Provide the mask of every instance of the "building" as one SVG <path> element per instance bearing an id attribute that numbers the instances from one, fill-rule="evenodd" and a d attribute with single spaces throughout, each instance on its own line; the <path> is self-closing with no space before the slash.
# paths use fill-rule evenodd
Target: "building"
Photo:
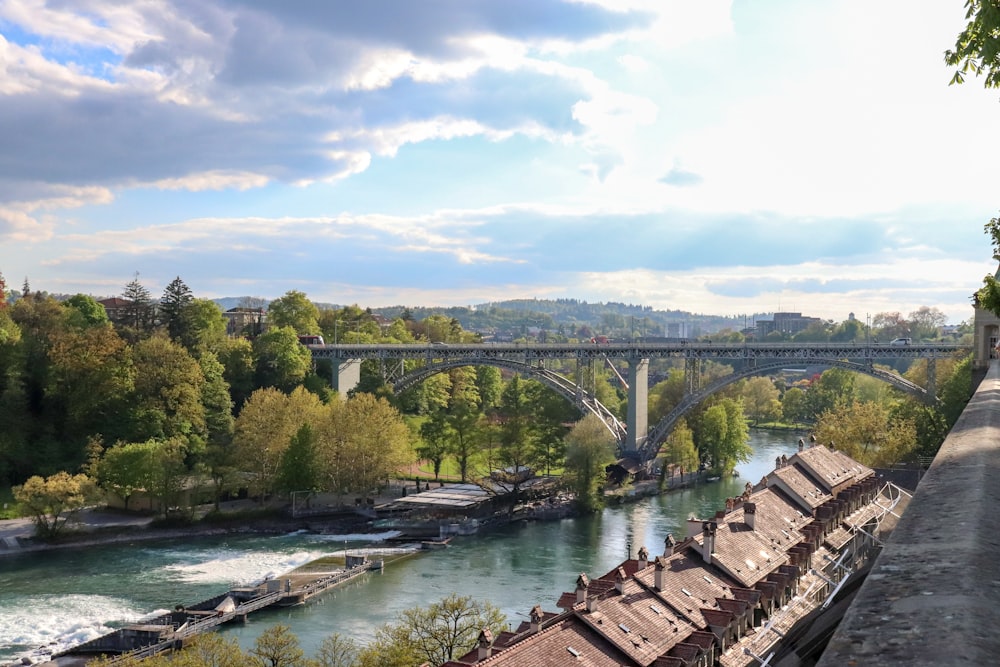
<path id="1" fill-rule="evenodd" d="M 446 667 L 535 667 L 539 665 L 578 664 L 596 667 L 694 667 L 758 665 L 771 653 L 793 650 L 789 638 L 829 602 L 876 553 L 881 531 L 890 526 L 909 498 L 895 487 L 881 482 L 872 470 L 826 446 L 805 446 L 800 440 L 800 451 L 776 461 L 776 469 L 755 486 L 748 483 L 742 496 L 727 500 L 726 508 L 707 519 L 690 519 L 687 536 L 679 541 L 668 535 L 661 555 L 651 556 L 644 545 L 636 555 L 596 580 L 580 574 L 574 590 L 563 594 L 556 603 L 560 611 L 546 612 L 536 605 L 518 629 L 495 636 L 483 630 L 477 647 L 461 658 L 444 663 Z"/>
<path id="2" fill-rule="evenodd" d="M 819 318 L 802 316 L 800 312 L 774 312 L 771 320 L 763 319 L 758 319 L 755 323 L 758 338 L 763 338 L 771 333 L 776 332 L 785 335 L 793 335 L 806 329 L 813 324 L 818 324 L 823 321 Z"/>
<path id="3" fill-rule="evenodd" d="M 226 333 L 230 336 L 246 336 L 253 338 L 263 332 L 267 322 L 267 311 L 263 308 L 234 307 L 222 313 L 226 320 Z"/>

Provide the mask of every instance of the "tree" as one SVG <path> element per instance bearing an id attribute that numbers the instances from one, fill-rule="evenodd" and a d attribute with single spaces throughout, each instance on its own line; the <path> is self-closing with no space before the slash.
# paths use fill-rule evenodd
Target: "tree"
<path id="1" fill-rule="evenodd" d="M 668 471 L 672 477 L 677 470 L 683 478 L 684 474 L 697 470 L 699 463 L 698 453 L 694 441 L 693 433 L 686 420 L 681 419 L 673 429 L 663 445 L 664 463 L 661 473 L 661 479 L 666 479 Z"/>
<path id="2" fill-rule="evenodd" d="M 72 311 L 69 319 L 70 323 L 80 328 L 95 326 L 105 326 L 110 324 L 105 308 L 91 297 L 83 294 L 75 294 L 62 303 Z"/>
<path id="3" fill-rule="evenodd" d="M 459 466 L 461 482 L 465 483 L 467 478 L 469 462 L 475 450 L 474 448 L 477 428 L 482 416 L 477 406 L 463 397 L 454 402 L 448 415 L 449 435 L 453 436 L 449 449 Z"/>
<path id="4" fill-rule="evenodd" d="M 307 348 L 299 343 L 296 332 L 292 327 L 279 326 L 273 327 L 253 341 L 253 349 L 257 360 L 255 372 L 257 387 L 275 387 L 288 391 L 302 383 L 309 370 L 311 363 L 311 354 Z"/>
<path id="5" fill-rule="evenodd" d="M 539 382 L 532 381 L 525 383 L 525 391 L 532 409 L 535 437 L 534 442 L 534 457 L 538 466 L 544 469 L 546 475 L 551 474 L 551 469 L 560 465 L 564 461 L 566 450 L 564 439 L 568 431 L 565 424 L 578 418 L 578 410 L 560 395 Z"/>
<path id="6" fill-rule="evenodd" d="M 806 394 L 803 390 L 797 387 L 791 387 L 785 391 L 782 400 L 782 418 L 787 422 L 794 423 L 798 423 L 805 420 L 809 417 Z"/>
<path id="7" fill-rule="evenodd" d="M 222 348 L 226 338 L 226 321 L 221 309 L 217 304 L 212 301 L 203 299 L 193 299 L 185 304 L 180 314 L 180 329 L 178 333 L 177 341 L 197 357 L 205 351 L 217 352 Z"/>
<path id="8" fill-rule="evenodd" d="M 308 667 L 309 663 L 306 659 L 297 637 L 293 634 L 288 626 L 281 624 L 276 624 L 265 630 L 257 639 L 253 648 L 248 651 L 253 665 L 261 667 Z"/>
<path id="9" fill-rule="evenodd" d="M 781 404 L 779 400 L 780 393 L 768 377 L 751 377 L 744 385 L 742 394 L 748 417 L 756 424 L 763 420 L 773 420 L 781 415 Z"/>
<path id="10" fill-rule="evenodd" d="M 946 49 L 944 58 L 947 66 L 956 68 L 949 85 L 964 83 L 966 74 L 971 72 L 977 77 L 985 73 L 984 87 L 1000 87 L 1000 44 L 996 38 L 1000 28 L 1000 13 L 994 0 L 966 0 L 965 5 L 967 9 L 965 17 L 968 22 L 965 29 L 958 35 L 954 50 Z"/>
<path id="11" fill-rule="evenodd" d="M 130 342 L 134 342 L 151 331 L 154 323 L 155 311 L 149 290 L 140 283 L 138 272 L 124 288 L 121 297 L 127 304 L 121 309 L 120 322 L 123 328 L 123 336 Z"/>
<path id="12" fill-rule="evenodd" d="M 229 387 L 233 405 L 234 414 L 238 414 L 246 401 L 255 389 L 254 380 L 256 365 L 256 360 L 251 342 L 243 338 L 233 338 L 224 340 L 218 353 L 218 357 L 224 368 L 223 376 Z"/>
<path id="13" fill-rule="evenodd" d="M 741 402 L 726 398 L 707 409 L 701 417 L 697 434 L 701 455 L 707 458 L 714 470 L 720 474 L 730 474 L 737 463 L 749 460 L 752 453 L 747 443 L 748 431 Z"/>
<path id="14" fill-rule="evenodd" d="M 296 491 L 315 491 L 319 485 L 319 473 L 317 465 L 317 460 L 314 429 L 309 423 L 304 423 L 292 437 L 288 446 L 282 454 L 275 482 L 275 489 L 282 493 L 289 494 Z"/>
<path id="15" fill-rule="evenodd" d="M 136 491 L 151 489 L 154 485 L 156 458 L 155 453 L 158 443 L 148 441 L 141 443 L 119 443 L 105 450 L 97 465 L 97 481 L 101 488 L 118 496 L 124 501 L 126 510 L 128 510 L 130 500 Z"/>
<path id="16" fill-rule="evenodd" d="M 947 316 L 940 309 L 933 307 L 922 306 L 909 314 L 909 319 L 911 326 L 911 333 L 912 337 L 918 340 L 938 339 L 940 328 L 947 323 Z"/>
<path id="17" fill-rule="evenodd" d="M 422 444 L 417 447 L 417 454 L 423 459 L 431 461 L 433 465 L 435 480 L 439 479 L 441 466 L 445 458 L 449 453 L 450 429 L 445 410 L 438 409 L 420 426 L 420 433 Z"/>
<path id="18" fill-rule="evenodd" d="M 341 636 L 338 632 L 324 638 L 315 656 L 315 660 L 319 667 L 355 667 L 358 656 L 358 646 L 352 639 Z"/>
<path id="19" fill-rule="evenodd" d="M 272 301 L 268 308 L 268 320 L 273 327 L 288 327 L 292 329 L 299 335 L 319 334 L 321 330 L 318 323 L 319 310 L 307 297 L 305 293 L 294 290 L 286 292 L 284 296 Z"/>
<path id="20" fill-rule="evenodd" d="M 506 481 L 511 484 L 511 504 L 517 504 L 520 487 L 526 476 L 534 474 L 531 468 L 535 465 L 536 451 L 534 444 L 535 436 L 532 421 L 531 406 L 519 376 L 515 375 L 508 383 L 503 392 L 498 410 L 500 421 L 499 447 L 498 456 L 500 461 L 506 468 Z"/>
<path id="21" fill-rule="evenodd" d="M 496 637 L 506 629 L 506 619 L 499 609 L 487 602 L 479 602 L 470 597 L 452 594 L 424 608 L 419 607 L 403 610 L 395 623 L 382 629 L 380 638 L 377 633 L 376 644 L 391 645 L 396 649 L 387 651 L 389 659 L 384 664 L 403 664 L 411 666 L 425 662 L 436 665 L 458 658 L 474 648 L 480 632 L 488 628 Z M 394 650 L 413 657 L 406 663 L 395 662 L 400 656 L 393 657 Z"/>
<path id="22" fill-rule="evenodd" d="M 568 483 L 575 493 L 577 506 L 584 512 L 595 512 L 603 505 L 603 483 L 606 477 L 605 468 L 615 460 L 614 446 L 615 442 L 603 421 L 595 415 L 589 414 L 575 424 L 566 437 L 565 474 Z"/>
<path id="23" fill-rule="evenodd" d="M 173 340 L 182 344 L 187 332 L 184 310 L 195 299 L 190 289 L 178 275 L 166 288 L 160 300 L 160 311 L 162 324 L 166 326 L 169 337 Z"/>
<path id="24" fill-rule="evenodd" d="M 975 301 L 977 305 L 995 314 L 1000 316 L 1000 283 L 996 276 L 988 274 L 983 278 L 983 286 L 975 293 Z M 985 231 L 991 238 L 994 259 L 1000 262 L 1000 218 L 992 218 L 984 227 Z M 1000 268 L 997 273 L 1000 274 Z"/>
<path id="25" fill-rule="evenodd" d="M 235 463 L 243 471 L 249 474 L 251 493 L 259 496 L 261 504 L 274 487 L 284 452 L 290 446 L 293 437 L 304 424 L 320 424 L 325 408 L 316 396 L 299 387 L 287 395 L 274 388 L 264 388 L 253 393 L 235 421 L 233 445 Z"/>
<path id="26" fill-rule="evenodd" d="M 32 476 L 23 485 L 13 487 L 12 492 L 15 500 L 23 505 L 35 524 L 36 534 L 43 539 L 53 539 L 61 533 L 69 520 L 93 498 L 95 487 L 91 478 L 83 474 L 71 475 L 66 472 L 60 472 L 43 479 L 41 476 Z"/>
<path id="27" fill-rule="evenodd" d="M 140 341 L 132 349 L 135 368 L 134 393 L 132 397 L 135 430 L 130 440 L 139 441 L 152 438 L 167 439 L 177 436 L 184 437 L 188 443 L 187 449 L 194 454 L 199 453 L 204 447 L 207 434 L 204 407 L 202 400 L 205 378 L 198 362 L 182 347 L 161 334 Z"/>
<path id="28" fill-rule="evenodd" d="M 893 420 L 887 406 L 872 402 L 864 403 L 841 404 L 822 415 L 816 426 L 816 436 L 821 444 L 832 444 L 852 458 L 871 467 L 885 467 L 895 463 L 905 461 L 915 455 L 916 434 L 913 422 L 909 420 Z"/>

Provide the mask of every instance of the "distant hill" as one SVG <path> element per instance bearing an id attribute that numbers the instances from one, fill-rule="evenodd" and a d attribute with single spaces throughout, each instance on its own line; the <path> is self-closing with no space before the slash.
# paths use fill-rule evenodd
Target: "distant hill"
<path id="1" fill-rule="evenodd" d="M 537 328 L 572 335 L 585 327 L 595 334 L 622 336 L 669 336 L 692 337 L 728 328 L 739 329 L 744 326 L 744 318 L 696 314 L 679 310 L 657 310 L 647 306 L 617 302 L 591 303 L 575 299 L 516 299 L 456 307 L 412 306 L 395 306 L 371 308 L 372 312 L 393 320 L 407 311 L 414 320 L 421 320 L 435 314 L 458 320 L 464 330 L 481 331 Z M 239 306 L 246 297 L 226 297 L 212 300 L 225 310 Z M 316 302 L 319 308 L 339 308 L 343 306 Z M 270 301 L 262 299 L 265 308 Z"/>

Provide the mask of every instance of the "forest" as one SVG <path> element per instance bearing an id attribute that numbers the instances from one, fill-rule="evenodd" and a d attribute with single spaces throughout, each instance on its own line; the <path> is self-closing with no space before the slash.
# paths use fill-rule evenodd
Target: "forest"
<path id="1" fill-rule="evenodd" d="M 112 314 L 92 297 L 80 294 L 59 298 L 25 288 L 0 300 L 0 487 L 17 487 L 23 504 L 50 502 L 53 494 L 115 494 L 126 506 L 138 491 L 157 499 L 159 509 L 184 511 L 194 485 L 205 503 L 239 493 L 258 498 L 306 490 L 349 496 L 367 495 L 419 459 L 437 476 L 444 471 L 461 480 L 483 480 L 504 469 L 562 476 L 586 510 L 599 507 L 604 467 L 615 459 L 614 444 L 607 431 L 582 418 L 575 407 L 540 383 L 487 366 L 454 368 L 397 395 L 383 381 L 376 362 L 364 362 L 359 388 L 339 398 L 328 383 L 329 369 L 315 363 L 298 337 L 311 334 L 346 343 L 478 342 L 483 332 L 467 330 L 452 312 L 404 308 L 394 320 L 358 306 L 320 307 L 295 289 L 269 302 L 247 298 L 241 308 L 267 315 L 239 331 L 227 331 L 227 319 L 217 303 L 196 297 L 179 276 L 155 299 L 137 277 L 125 285 Z M 932 455 L 971 394 L 970 359 L 937 360 L 938 404 L 931 406 L 897 392 L 880 380 L 834 368 L 803 376 L 754 377 L 730 384 L 692 409 L 665 442 L 656 468 L 665 475 L 702 468 L 724 475 L 748 457 L 747 429 L 765 425 L 803 428 L 869 465 L 886 465 Z M 869 331 L 859 321 L 829 322 L 797 334 L 808 340 L 860 340 L 869 335 L 909 335 L 925 339 L 938 335 L 940 315 L 925 307 L 905 317 L 897 313 L 877 314 Z M 684 396 L 683 362 L 653 361 L 650 368 L 649 424 L 666 415 Z M 627 393 L 610 365 L 587 367 L 577 379 L 575 363 L 555 370 L 588 387 L 612 411 L 624 417 Z M 572 338 L 581 326 L 549 314 L 522 311 L 536 321 L 551 319 L 519 336 Z M 893 370 L 926 385 L 926 360 Z M 728 365 L 708 362 L 702 370 L 705 383 L 733 372 Z M 724 328 L 705 337 L 717 340 L 740 340 L 741 331 Z M 608 312 L 606 323 L 621 323 L 622 314 Z"/>

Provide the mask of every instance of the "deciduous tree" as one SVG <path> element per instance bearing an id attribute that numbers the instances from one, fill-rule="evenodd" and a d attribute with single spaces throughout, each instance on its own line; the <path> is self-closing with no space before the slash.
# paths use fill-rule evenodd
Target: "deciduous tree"
<path id="1" fill-rule="evenodd" d="M 71 475 L 66 472 L 60 472 L 46 478 L 39 476 L 32 476 L 22 485 L 13 487 L 12 491 L 15 499 L 27 510 L 35 525 L 37 535 L 44 539 L 52 539 L 62 532 L 68 521 L 94 497 L 94 488 L 93 480 L 84 474 Z"/>
<path id="2" fill-rule="evenodd" d="M 275 327 L 288 327 L 294 330 L 297 335 L 306 335 L 317 334 L 321 332 L 318 322 L 320 313 L 318 308 L 309 300 L 305 293 L 291 289 L 283 296 L 272 301 L 268 308 L 268 319 L 270 324 Z"/>
<path id="3" fill-rule="evenodd" d="M 614 450 L 614 439 L 601 419 L 592 414 L 588 414 L 575 424 L 566 437 L 565 474 L 567 482 L 575 493 L 577 506 L 584 512 L 595 512 L 603 506 L 603 486 L 606 476 L 605 467 L 615 461 Z"/>

